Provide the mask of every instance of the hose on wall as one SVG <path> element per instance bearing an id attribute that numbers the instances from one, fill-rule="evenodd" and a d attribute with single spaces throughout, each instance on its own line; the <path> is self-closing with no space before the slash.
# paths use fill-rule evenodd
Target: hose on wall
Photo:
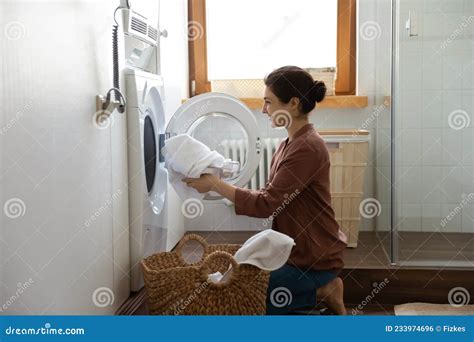
<path id="1" fill-rule="evenodd" d="M 115 23 L 112 29 L 112 46 L 113 68 L 113 88 L 110 89 L 107 94 L 106 107 L 110 102 L 110 92 L 114 90 L 115 97 L 115 101 L 119 103 L 117 109 L 120 113 L 124 113 L 126 104 L 126 100 L 125 97 L 120 90 L 119 60 L 118 49 L 118 28 L 119 26 L 116 19 L 116 12 L 123 7 L 120 6 L 115 9 L 114 14 L 114 19 Z"/>

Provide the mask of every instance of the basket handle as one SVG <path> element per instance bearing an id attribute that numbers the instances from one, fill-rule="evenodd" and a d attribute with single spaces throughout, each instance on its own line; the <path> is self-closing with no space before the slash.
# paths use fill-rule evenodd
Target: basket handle
<path id="1" fill-rule="evenodd" d="M 187 242 L 191 240 L 195 240 L 201 244 L 204 250 L 203 255 L 204 256 L 206 251 L 208 248 L 208 244 L 206 240 L 202 237 L 200 235 L 194 234 L 187 234 L 180 240 L 175 249 L 175 251 L 177 255 L 185 265 L 186 263 L 182 255 L 182 249 Z"/>
<path id="2" fill-rule="evenodd" d="M 218 258 L 223 258 L 230 262 L 231 267 L 225 272 L 221 281 L 217 283 L 210 283 L 214 286 L 220 287 L 229 285 L 236 279 L 237 279 L 240 273 L 240 266 L 231 254 L 227 252 L 223 251 L 215 251 L 206 257 L 201 267 L 201 274 L 204 280 L 207 282 L 207 278 L 211 271 L 210 264 L 212 260 Z"/>

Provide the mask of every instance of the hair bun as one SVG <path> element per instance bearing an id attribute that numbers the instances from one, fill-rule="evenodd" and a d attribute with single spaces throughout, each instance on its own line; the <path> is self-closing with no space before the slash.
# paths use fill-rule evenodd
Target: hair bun
<path id="1" fill-rule="evenodd" d="M 314 83 L 312 91 L 312 98 L 313 98 L 315 102 L 321 102 L 324 98 L 325 97 L 327 88 L 326 87 L 324 82 L 322 81 L 315 80 Z"/>

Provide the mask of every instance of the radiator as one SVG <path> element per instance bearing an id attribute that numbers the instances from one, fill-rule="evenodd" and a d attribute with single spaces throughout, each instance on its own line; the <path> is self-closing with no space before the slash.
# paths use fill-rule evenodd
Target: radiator
<path id="1" fill-rule="evenodd" d="M 283 139 L 284 138 L 261 138 L 261 156 L 259 165 L 255 173 L 245 188 L 256 190 L 264 187 L 268 179 L 270 168 L 271 160 L 274 153 Z M 243 139 L 228 139 L 221 142 L 224 152 L 224 156 L 235 161 L 239 161 L 242 166 L 245 164 L 247 155 L 247 140 Z"/>

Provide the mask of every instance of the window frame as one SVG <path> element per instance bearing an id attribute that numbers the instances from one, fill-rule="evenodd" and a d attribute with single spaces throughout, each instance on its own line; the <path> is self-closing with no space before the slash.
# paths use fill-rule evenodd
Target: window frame
<path id="1" fill-rule="evenodd" d="M 356 0 L 338 0 L 337 38 L 335 95 L 356 95 Z M 188 38 L 189 60 L 189 92 L 190 96 L 196 95 L 211 91 L 211 85 L 207 76 L 208 72 L 206 28 L 206 0 L 188 0 L 188 35 L 192 31 L 193 36 Z"/>

